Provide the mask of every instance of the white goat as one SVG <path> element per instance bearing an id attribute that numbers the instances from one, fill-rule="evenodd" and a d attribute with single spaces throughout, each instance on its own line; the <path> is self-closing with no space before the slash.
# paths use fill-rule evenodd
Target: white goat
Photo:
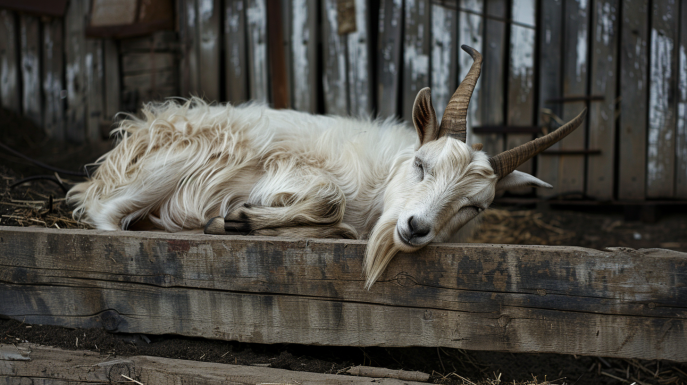
<path id="1" fill-rule="evenodd" d="M 99 167 L 91 179 L 74 187 L 68 194 L 69 201 L 76 205 L 75 217 L 99 229 L 108 230 L 124 229 L 138 220 L 148 220 L 157 227 L 171 232 L 205 227 L 206 233 L 237 233 L 297 237 L 369 238 L 364 262 L 368 288 L 377 280 L 395 254 L 415 251 L 431 242 L 448 241 L 467 223 L 489 206 L 497 190 L 523 186 L 552 187 L 533 176 L 515 171 L 516 167 L 562 138 L 581 124 L 585 112 L 566 125 L 543 137 L 491 158 L 481 151 L 481 144 L 469 146 L 464 142 L 467 106 L 480 72 L 482 57 L 476 50 L 462 46 L 475 59 L 472 68 L 451 99 L 439 127 L 427 87 L 418 93 L 413 109 L 414 133 L 393 120 L 378 121 L 328 116 L 317 116 L 295 111 L 275 110 L 256 104 L 210 106 L 197 98 L 180 105 L 173 101 L 145 106 L 142 119 L 132 117 L 123 121 L 117 130 L 121 135 L 118 145 L 98 161 Z"/>

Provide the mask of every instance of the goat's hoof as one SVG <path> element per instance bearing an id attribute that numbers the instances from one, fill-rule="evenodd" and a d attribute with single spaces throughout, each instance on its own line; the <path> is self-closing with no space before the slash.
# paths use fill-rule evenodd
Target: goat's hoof
<path id="1" fill-rule="evenodd" d="M 204 234 L 224 235 L 226 234 L 225 227 L 225 220 L 221 217 L 216 217 L 209 220 L 206 225 L 204 229 Z"/>
<path id="2" fill-rule="evenodd" d="M 242 207 L 240 207 L 227 214 L 224 219 L 224 228 L 226 232 L 230 232 L 247 234 L 251 232 L 252 228 L 249 216 L 246 211 L 252 207 L 248 204 L 246 204 Z"/>

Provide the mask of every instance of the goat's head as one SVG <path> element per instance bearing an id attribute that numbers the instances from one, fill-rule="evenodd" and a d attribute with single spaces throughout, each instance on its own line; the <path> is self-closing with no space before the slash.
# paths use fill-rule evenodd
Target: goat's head
<path id="1" fill-rule="evenodd" d="M 492 157 L 483 152 L 481 144 L 466 145 L 466 116 L 470 99 L 481 71 L 482 56 L 475 50 L 463 44 L 462 48 L 474 59 L 472 67 L 450 100 L 439 126 L 432 103 L 429 87 L 420 91 L 415 100 L 412 117 L 419 139 L 414 158 L 404 163 L 389 187 L 387 194 L 391 194 L 385 202 L 393 207 L 384 207 L 384 213 L 370 239 L 370 246 L 366 258 L 367 287 L 371 285 L 398 251 L 410 252 L 415 251 L 433 241 L 440 242 L 449 240 L 454 233 L 476 217 L 491 204 L 497 191 L 526 186 L 552 188 L 549 184 L 533 176 L 515 170 L 518 166 L 563 138 L 580 125 L 584 118 L 586 110 L 570 122 L 547 135 Z M 393 231 L 393 244 L 389 241 Z"/>

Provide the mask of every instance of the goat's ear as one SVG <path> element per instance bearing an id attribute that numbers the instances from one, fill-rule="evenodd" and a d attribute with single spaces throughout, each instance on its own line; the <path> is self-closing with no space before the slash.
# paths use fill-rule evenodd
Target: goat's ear
<path id="1" fill-rule="evenodd" d="M 551 185 L 529 174 L 515 170 L 498 181 L 496 187 L 496 192 L 498 193 L 507 190 L 522 188 L 527 187 L 539 187 L 552 189 Z"/>
<path id="2" fill-rule="evenodd" d="M 420 140 L 420 145 L 422 145 L 437 138 L 438 131 L 438 125 L 435 111 L 432 104 L 430 88 L 426 87 L 419 91 L 416 97 L 413 108 L 412 119 Z"/>

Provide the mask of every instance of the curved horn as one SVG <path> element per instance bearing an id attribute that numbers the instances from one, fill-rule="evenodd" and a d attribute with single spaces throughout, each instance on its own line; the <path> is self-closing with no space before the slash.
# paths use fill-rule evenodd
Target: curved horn
<path id="1" fill-rule="evenodd" d="M 466 118 L 468 106 L 474 89 L 481 72 L 482 56 L 478 51 L 466 45 L 460 47 L 473 58 L 473 63 L 468 73 L 451 98 L 447 106 L 443 115 L 439 131 L 438 137 L 442 137 L 446 135 L 453 137 L 466 143 Z"/>
<path id="2" fill-rule="evenodd" d="M 564 125 L 552 132 L 542 137 L 536 139 L 512 149 L 503 152 L 490 158 L 489 161 L 495 173 L 501 179 L 515 170 L 518 166 L 546 149 L 557 142 L 561 140 L 581 125 L 586 115 L 587 109 L 585 108 L 579 115 Z"/>

